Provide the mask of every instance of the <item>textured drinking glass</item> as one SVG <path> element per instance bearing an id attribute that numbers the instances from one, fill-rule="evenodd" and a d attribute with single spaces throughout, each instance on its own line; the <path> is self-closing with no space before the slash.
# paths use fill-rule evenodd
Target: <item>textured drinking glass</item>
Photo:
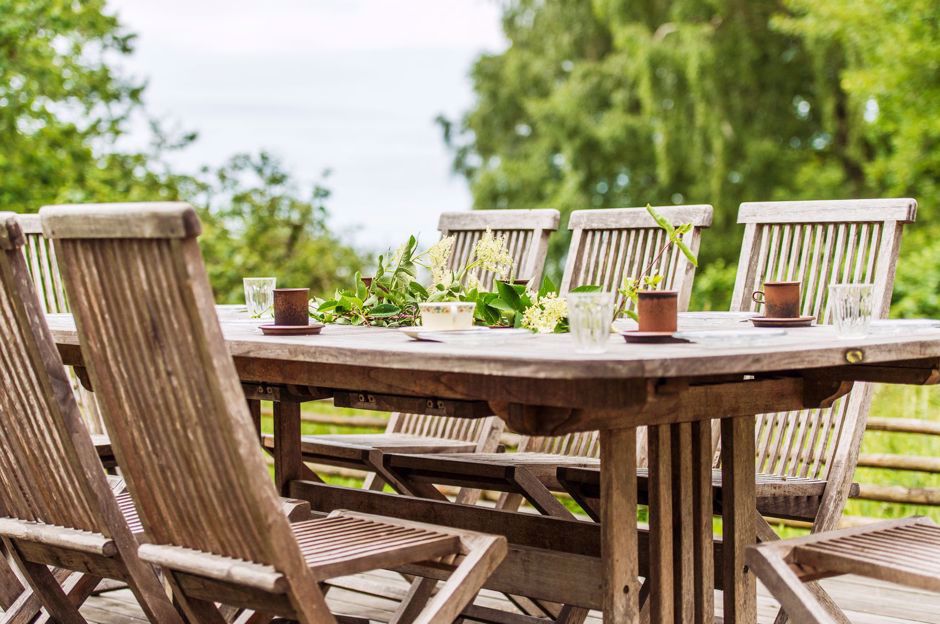
<path id="1" fill-rule="evenodd" d="M 577 353 L 598 354 L 607 351 L 613 314 L 613 299 L 611 293 L 596 292 L 586 293 L 570 293 L 567 298 L 570 330 L 574 338 Z"/>
<path id="2" fill-rule="evenodd" d="M 243 279 L 244 292 L 246 305 L 248 313 L 252 318 L 269 317 L 273 316 L 273 292 L 276 286 L 276 278 L 270 277 L 251 277 Z"/>
<path id="3" fill-rule="evenodd" d="M 831 321 L 840 337 L 849 338 L 865 337 L 868 333 L 872 318 L 872 284 L 836 284 L 829 287 L 829 303 L 831 311 Z"/>

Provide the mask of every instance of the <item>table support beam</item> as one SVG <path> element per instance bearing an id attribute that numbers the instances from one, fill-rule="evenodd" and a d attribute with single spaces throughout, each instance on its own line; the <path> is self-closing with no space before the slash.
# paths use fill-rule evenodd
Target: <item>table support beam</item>
<path id="1" fill-rule="evenodd" d="M 600 432 L 601 472 L 601 549 L 603 557 L 604 587 L 603 611 L 605 621 L 625 624 L 638 622 L 640 613 L 639 596 L 639 572 L 637 526 L 636 453 L 636 429 L 625 429 L 606 430 Z"/>
<path id="2" fill-rule="evenodd" d="M 723 550 L 724 606 L 723 621 L 727 624 L 753 624 L 756 620 L 756 580 L 745 564 L 744 557 L 745 548 L 756 543 L 755 496 L 756 463 L 755 458 L 755 416 L 736 417 L 721 420 L 722 444 L 721 456 L 723 485 Z"/>

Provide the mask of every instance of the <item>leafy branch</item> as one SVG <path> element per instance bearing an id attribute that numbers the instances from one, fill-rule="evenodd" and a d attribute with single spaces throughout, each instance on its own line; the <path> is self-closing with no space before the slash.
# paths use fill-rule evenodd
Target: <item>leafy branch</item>
<path id="1" fill-rule="evenodd" d="M 623 297 L 623 302 L 614 317 L 619 317 L 624 314 L 637 321 L 635 308 L 640 290 L 656 290 L 664 279 L 664 274 L 651 272 L 660 262 L 664 254 L 674 246 L 680 250 L 693 266 L 698 266 L 698 261 L 696 255 L 685 243 L 684 236 L 693 229 L 691 223 L 674 226 L 647 203 L 646 209 L 656 223 L 667 235 L 667 240 L 664 245 L 642 271 L 638 277 L 625 277 L 621 286 L 618 291 Z M 628 302 L 634 303 L 632 308 L 627 307 Z"/>

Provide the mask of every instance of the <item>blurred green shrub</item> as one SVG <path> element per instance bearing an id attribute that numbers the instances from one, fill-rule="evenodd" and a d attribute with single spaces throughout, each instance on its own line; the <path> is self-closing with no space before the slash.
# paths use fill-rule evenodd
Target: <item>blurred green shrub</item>
<path id="1" fill-rule="evenodd" d="M 908 228 L 902 243 L 902 253 L 898 263 L 891 312 L 893 316 L 904 317 L 921 317 L 940 318 L 940 226 L 918 228 L 916 224 Z"/>
<path id="2" fill-rule="evenodd" d="M 696 272 L 690 306 L 690 310 L 714 311 L 725 311 L 729 309 L 733 292 L 736 273 L 736 263 L 729 263 L 719 257 L 702 267 Z"/>

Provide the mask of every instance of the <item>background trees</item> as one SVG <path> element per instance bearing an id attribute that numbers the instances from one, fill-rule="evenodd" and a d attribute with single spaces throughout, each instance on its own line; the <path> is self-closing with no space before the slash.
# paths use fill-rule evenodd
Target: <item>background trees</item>
<path id="1" fill-rule="evenodd" d="M 502 54 L 480 56 L 471 72 L 478 103 L 459 121 L 441 119 L 444 137 L 454 149 L 454 168 L 470 182 L 477 208 L 553 206 L 567 212 L 580 208 L 700 202 L 716 205 L 716 223 L 702 249 L 704 268 L 696 288 L 700 306 L 725 306 L 740 234 L 734 222 L 738 204 L 743 200 L 912 195 L 921 202 L 920 235 L 905 248 L 910 252 L 933 240 L 932 208 L 940 197 L 940 5 L 930 0 L 783 0 L 629 0 L 507 0 L 503 5 L 503 28 L 512 45 Z M 932 303 L 908 299 L 903 310 L 928 312 Z M 915 297 L 914 288 L 904 288 L 914 276 L 901 273 L 901 292 Z M 552 250 L 557 274 L 563 240 Z M 916 290 L 930 291 L 932 285 L 918 284 Z"/>
<path id="2" fill-rule="evenodd" d="M 216 295 L 222 301 L 241 301 L 241 276 L 248 274 L 277 276 L 283 284 L 308 285 L 321 292 L 331 289 L 361 265 L 356 253 L 327 231 L 325 203 L 330 194 L 326 187 L 300 188 L 275 158 L 267 154 L 235 156 L 219 167 L 208 167 L 192 175 L 173 171 L 164 158 L 171 150 L 182 149 L 197 138 L 195 133 L 168 135 L 152 121 L 152 139 L 146 150 L 132 151 L 122 145 L 132 114 L 147 116 L 141 101 L 146 85 L 121 74 L 115 61 L 133 51 L 134 37 L 107 11 L 104 0 L 0 0 L 0 209 L 33 212 L 45 204 L 61 202 L 187 200 L 199 208 L 206 232 L 202 242 Z"/>

